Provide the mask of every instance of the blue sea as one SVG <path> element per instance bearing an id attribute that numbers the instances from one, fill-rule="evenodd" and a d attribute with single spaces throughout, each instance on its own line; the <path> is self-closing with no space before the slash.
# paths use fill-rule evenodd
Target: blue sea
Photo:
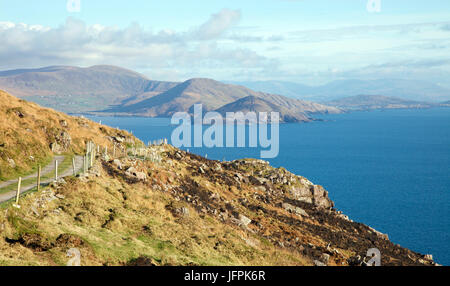
<path id="1" fill-rule="evenodd" d="M 433 254 L 435 262 L 450 266 L 450 108 L 434 108 L 421 110 L 395 110 L 364 112 L 354 112 L 345 114 L 320 116 L 324 121 L 299 124 L 280 124 L 280 151 L 278 157 L 268 160 L 274 166 L 283 167 L 296 174 L 306 177 L 316 184 L 324 185 L 337 208 L 354 220 L 369 225 L 382 232 L 387 233 L 392 241 L 415 251 L 425 254 Z M 130 131 L 144 142 L 165 138 L 170 139 L 172 130 L 176 127 L 169 125 L 170 120 L 162 118 L 110 117 L 89 117 L 98 122 Z M 252 148 L 190 148 L 190 152 L 205 156 L 211 159 L 228 160 L 251 157 L 259 158 L 261 150 Z"/>

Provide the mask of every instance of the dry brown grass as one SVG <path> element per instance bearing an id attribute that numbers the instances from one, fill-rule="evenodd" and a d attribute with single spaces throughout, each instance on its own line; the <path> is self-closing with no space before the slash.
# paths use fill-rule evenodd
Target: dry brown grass
<path id="1" fill-rule="evenodd" d="M 83 118 L 70 116 L 50 109 L 40 107 L 36 104 L 14 97 L 0 90 L 0 180 L 4 180 L 17 177 L 35 171 L 38 164 L 44 165 L 50 161 L 50 157 L 53 155 L 50 149 L 50 144 L 56 141 L 57 136 L 63 132 L 67 132 L 70 136 L 72 140 L 72 144 L 66 152 L 72 154 L 81 154 L 85 152 L 86 142 L 91 141 L 100 146 L 107 146 L 111 150 L 112 146 L 112 142 L 107 136 L 124 136 L 134 141 L 139 142 L 136 138 L 126 132 L 108 127 Z M 9 163 L 8 159 L 14 160 L 16 167 L 12 168 Z"/>
<path id="2" fill-rule="evenodd" d="M 54 246 L 45 251 L 37 251 L 20 243 L 11 243 L 11 241 L 18 240 L 25 234 L 39 234 L 42 243 L 55 244 L 57 237 L 63 234 L 69 234 L 81 238 L 84 243 L 79 248 L 82 254 L 82 265 L 122 265 L 140 256 L 147 256 L 158 265 L 300 265 L 311 263 L 308 259 L 276 247 L 262 238 L 236 227 L 220 222 L 215 217 L 201 215 L 193 208 L 186 203 L 178 202 L 189 209 L 189 217 L 181 217 L 176 216 L 166 207 L 175 201 L 170 194 L 155 190 L 145 183 L 129 184 L 120 179 L 109 176 L 103 171 L 102 177 L 82 184 L 74 178 L 56 192 L 64 195 L 65 199 L 52 201 L 44 208 L 39 210 L 40 218 L 31 211 L 32 204 L 43 192 L 30 194 L 21 200 L 21 210 L 6 205 L 0 213 L 0 226 L 3 230 L 0 239 L 0 265 L 64 265 L 67 260 L 65 254 L 70 245 Z M 59 214 L 54 213 L 60 208 Z"/>

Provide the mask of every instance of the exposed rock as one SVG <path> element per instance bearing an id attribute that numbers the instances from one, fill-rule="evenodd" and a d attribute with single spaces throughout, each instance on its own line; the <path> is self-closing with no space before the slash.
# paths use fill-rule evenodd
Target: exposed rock
<path id="1" fill-rule="evenodd" d="M 309 204 L 313 204 L 313 199 L 310 197 L 300 197 L 296 199 L 300 202 L 308 203 Z"/>
<path id="2" fill-rule="evenodd" d="M 65 128 L 68 127 L 68 124 L 66 120 L 60 120 L 59 122 L 61 126 Z"/>
<path id="3" fill-rule="evenodd" d="M 380 232 L 376 230 L 371 227 L 368 228 L 378 236 L 376 237 L 379 237 L 385 240 L 389 240 L 389 239 L 388 235 Z"/>
<path id="4" fill-rule="evenodd" d="M 8 161 L 7 159 L 9 165 L 11 168 L 15 168 L 16 166 L 16 164 L 14 160 L 9 158 L 8 157 Z"/>
<path id="5" fill-rule="evenodd" d="M 62 194 L 56 194 L 55 197 L 58 197 L 56 198 L 63 200 L 61 199 L 65 199 L 65 196 Z"/>
<path id="6" fill-rule="evenodd" d="M 308 217 L 308 213 L 307 215 L 306 211 L 299 207 L 294 206 L 288 203 L 283 203 L 282 206 L 284 209 L 288 211 L 297 215 Z"/>
<path id="7" fill-rule="evenodd" d="M 137 171 L 134 167 L 130 167 L 126 170 L 126 174 L 129 176 L 134 176 L 137 172 Z"/>
<path id="8" fill-rule="evenodd" d="M 245 216 L 241 214 L 239 216 L 239 220 L 244 226 L 248 226 L 251 222 L 252 220 Z"/>
<path id="9" fill-rule="evenodd" d="M 214 169 L 214 171 L 218 172 L 222 172 L 223 170 L 220 164 L 215 164 Z"/>
<path id="10" fill-rule="evenodd" d="M 56 137 L 56 141 L 60 147 L 61 149 L 57 151 L 62 152 L 68 151 L 72 140 L 70 134 L 67 132 L 63 131 Z"/>
<path id="11" fill-rule="evenodd" d="M 248 238 L 242 237 L 242 238 L 246 243 L 248 245 L 254 248 L 256 248 L 258 245 L 258 241 Z"/>
<path id="12" fill-rule="evenodd" d="M 312 196 L 311 190 L 309 186 L 294 186 L 296 187 L 291 187 L 289 190 L 290 194 L 292 195 L 294 199 L 299 200 L 303 200 L 306 198 L 311 198 Z M 311 201 L 312 203 L 312 198 Z"/>
<path id="13" fill-rule="evenodd" d="M 181 217 L 186 217 L 190 215 L 190 212 L 188 208 L 179 203 L 178 203 L 173 202 L 166 206 L 166 209 L 170 210 L 174 216 Z"/>
<path id="14" fill-rule="evenodd" d="M 316 260 L 314 260 L 314 265 L 317 266 L 321 267 L 328 266 L 326 264 L 320 261 Z"/>
<path id="15" fill-rule="evenodd" d="M 134 167 L 131 167 L 127 169 L 125 174 L 128 176 L 132 177 L 133 176 L 137 178 L 138 180 L 145 181 L 147 180 L 147 175 L 146 173 L 137 171 L 138 170 Z"/>
<path id="16" fill-rule="evenodd" d="M 254 184 L 255 185 L 261 185 L 261 186 L 265 184 L 265 183 L 269 181 L 267 179 L 254 176 L 250 176 L 249 179 L 250 183 Z"/>
<path id="17" fill-rule="evenodd" d="M 322 208 L 330 208 L 334 206 L 333 202 L 328 198 L 328 192 L 321 186 L 315 185 L 311 187 L 311 188 L 313 195 L 313 202 L 315 206 Z"/>
<path id="18" fill-rule="evenodd" d="M 427 255 L 424 255 L 424 259 L 429 260 L 431 260 L 432 262 L 433 258 L 433 255 L 429 254 L 425 254 Z"/>
<path id="19" fill-rule="evenodd" d="M 315 185 L 312 182 L 305 178 L 300 176 L 296 176 L 299 180 L 302 185 L 305 185 L 310 186 Z"/>
<path id="20" fill-rule="evenodd" d="M 254 188 L 256 191 L 262 191 L 262 192 L 266 190 L 267 189 L 263 186 L 259 186 Z"/>
<path id="21" fill-rule="evenodd" d="M 61 147 L 58 143 L 54 142 L 50 144 L 50 148 L 53 153 L 60 154 L 62 152 L 62 148 Z"/>
<path id="22" fill-rule="evenodd" d="M 116 136 L 117 137 L 112 137 L 112 139 L 116 141 L 118 143 L 122 143 L 126 140 L 125 139 L 124 137 L 120 137 Z"/>
<path id="23" fill-rule="evenodd" d="M 116 159 L 115 160 L 114 158 L 113 163 L 119 170 L 122 170 L 122 164 L 120 160 Z"/>
<path id="24" fill-rule="evenodd" d="M 143 172 L 136 172 L 135 174 L 136 178 L 142 181 L 146 181 L 147 179 L 147 174 L 146 174 Z"/>
<path id="25" fill-rule="evenodd" d="M 419 262 L 421 264 L 427 264 L 427 261 L 424 260 L 420 258 L 420 259 L 417 260 L 417 262 Z"/>
<path id="26" fill-rule="evenodd" d="M 56 141 L 50 144 L 50 148 L 52 152 L 56 154 L 60 154 L 69 150 L 71 143 L 72 140 L 70 134 L 67 132 L 63 131 L 56 136 Z"/>
<path id="27" fill-rule="evenodd" d="M 327 265 L 328 265 L 329 259 L 330 259 L 330 255 L 326 253 L 323 253 L 320 258 L 320 261 Z"/>
<path id="28" fill-rule="evenodd" d="M 336 213 L 336 216 L 347 221 L 352 222 L 353 222 L 348 216 L 341 213 L 342 212 L 337 212 L 339 213 Z"/>

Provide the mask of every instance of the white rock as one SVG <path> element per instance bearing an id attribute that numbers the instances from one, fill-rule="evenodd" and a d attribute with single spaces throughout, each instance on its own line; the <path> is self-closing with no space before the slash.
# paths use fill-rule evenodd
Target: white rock
<path id="1" fill-rule="evenodd" d="M 433 260 L 433 255 L 429 254 L 425 254 L 427 255 L 424 255 L 424 259 L 429 260 Z"/>
<path id="2" fill-rule="evenodd" d="M 16 164 L 14 160 L 13 159 L 9 159 L 9 157 L 7 160 L 11 168 L 15 168 L 16 166 Z"/>
<path id="3" fill-rule="evenodd" d="M 239 215 L 239 219 L 241 223 L 245 226 L 248 226 L 251 222 L 252 220 L 247 217 L 243 215 Z"/>
<path id="4" fill-rule="evenodd" d="M 114 166 L 115 164 L 117 168 L 121 170 L 122 170 L 122 164 L 120 160 L 116 159 L 113 161 Z"/>
<path id="5" fill-rule="evenodd" d="M 146 181 L 147 179 L 147 175 L 143 172 L 136 172 L 135 174 L 136 178 L 142 181 Z"/>
<path id="6" fill-rule="evenodd" d="M 320 261 L 316 260 L 314 260 L 314 265 L 317 266 L 321 267 L 326 266 L 327 266 L 327 265 Z"/>

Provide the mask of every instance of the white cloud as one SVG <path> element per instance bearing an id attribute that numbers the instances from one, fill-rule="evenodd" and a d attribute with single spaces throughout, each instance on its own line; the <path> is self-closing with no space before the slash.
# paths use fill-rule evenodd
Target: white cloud
<path id="1" fill-rule="evenodd" d="M 200 26 L 179 32 L 167 29 L 155 32 L 149 31 L 136 23 L 132 24 L 124 29 L 96 24 L 91 26 L 79 20 L 68 18 L 65 23 L 55 28 L 0 22 L 0 69 L 7 69 L 48 66 L 53 65 L 68 65 L 87 66 L 99 64 L 112 64 L 140 70 L 154 71 L 158 69 L 165 70 L 171 69 L 176 70 L 177 77 L 183 73 L 185 77 L 196 76 L 218 77 L 218 74 L 207 74 L 201 72 L 214 71 L 223 72 L 225 67 L 236 72 L 240 69 L 263 69 L 276 62 L 258 54 L 254 51 L 239 45 L 228 45 L 220 42 L 229 29 L 238 23 L 241 12 L 225 9 L 213 15 L 207 22 Z M 192 74 L 193 70 L 197 70 L 197 74 Z M 180 80 L 185 78 L 175 78 Z"/>
<path id="2" fill-rule="evenodd" d="M 403 76 L 405 68 L 419 70 L 426 76 L 428 71 L 441 70 L 448 73 L 449 65 L 433 66 L 429 60 L 440 62 L 448 58 L 450 43 L 448 39 L 448 22 L 413 24 L 338 27 L 334 29 L 292 31 L 282 30 L 277 34 L 252 27 L 239 26 L 241 15 L 240 11 L 224 9 L 209 17 L 205 23 L 179 31 L 164 29 L 157 31 L 148 30 L 136 22 L 125 28 L 96 24 L 88 25 L 82 21 L 71 18 L 59 26 L 54 28 L 20 23 L 0 22 L 0 70 L 61 65 L 90 66 L 100 64 L 118 65 L 145 73 L 151 78 L 163 80 L 184 80 L 191 77 L 207 77 L 230 80 L 257 80 L 274 79 L 296 81 L 302 80 L 319 81 L 326 81 L 335 77 L 358 76 L 357 72 L 375 74 L 380 71 L 379 64 L 393 62 L 416 63 L 414 67 L 389 67 L 389 74 Z M 419 60 L 425 64 L 418 66 Z M 381 71 L 387 73 L 387 67 Z"/>
<path id="3" fill-rule="evenodd" d="M 240 21 L 241 17 L 241 13 L 235 10 L 223 9 L 219 13 L 212 15 L 208 21 L 199 27 L 197 32 L 200 39 L 208 40 L 216 38 L 224 34 L 227 30 L 235 25 Z"/>

